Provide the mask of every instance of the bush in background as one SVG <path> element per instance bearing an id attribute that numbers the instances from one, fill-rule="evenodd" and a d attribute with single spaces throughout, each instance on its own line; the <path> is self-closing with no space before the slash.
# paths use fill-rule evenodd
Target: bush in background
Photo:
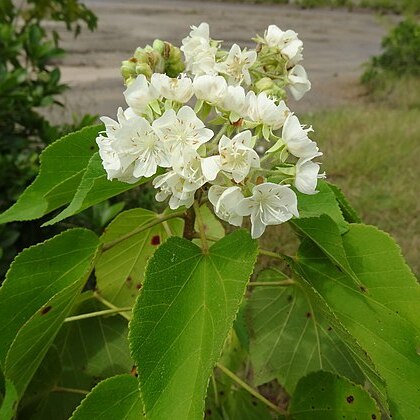
<path id="1" fill-rule="evenodd" d="M 418 78 L 420 75 L 420 25 L 412 19 L 407 18 L 391 30 L 389 34 L 382 41 L 382 47 L 383 51 L 380 55 L 372 57 L 371 60 L 362 76 L 362 82 L 370 88 L 373 89 L 386 86 L 390 80 L 407 76 Z"/>
<path id="2" fill-rule="evenodd" d="M 92 123 L 97 117 L 86 115 L 68 124 L 56 126 L 51 125 L 40 113 L 40 109 L 56 105 L 63 106 L 56 98 L 68 88 L 60 82 L 60 69 L 53 63 L 56 59 L 63 56 L 65 52 L 59 45 L 59 36 L 57 32 L 47 28 L 47 21 L 63 22 L 68 30 L 78 35 L 85 24 L 90 31 L 96 29 L 97 19 L 93 12 L 77 0 L 30 0 L 17 7 L 9 0 L 0 0 L 0 192 L 0 212 L 9 207 L 34 177 L 38 170 L 38 155 L 45 146 L 67 133 Z M 31 237 L 36 236 L 30 224 L 24 226 L 8 226 L 7 232 L 0 232 L 0 277 L 4 272 L 3 267 L 8 265 L 16 250 L 28 245 Z M 40 241 L 38 236 L 34 242 Z"/>

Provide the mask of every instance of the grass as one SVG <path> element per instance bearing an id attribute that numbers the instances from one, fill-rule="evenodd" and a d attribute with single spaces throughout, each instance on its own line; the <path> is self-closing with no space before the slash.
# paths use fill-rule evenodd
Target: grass
<path id="1" fill-rule="evenodd" d="M 312 124 L 315 130 L 313 137 L 319 144 L 323 153 L 323 168 L 327 173 L 328 180 L 338 185 L 349 199 L 365 223 L 375 225 L 391 234 L 401 247 L 404 255 L 416 274 L 420 275 L 420 99 L 420 79 L 406 79 L 398 82 L 394 87 L 375 93 L 370 103 L 342 109 L 311 114 L 301 118 L 305 123 Z M 273 229 L 264 240 L 266 248 L 274 243 L 274 235 L 283 239 L 278 249 L 293 251 L 295 243 L 285 228 Z"/>

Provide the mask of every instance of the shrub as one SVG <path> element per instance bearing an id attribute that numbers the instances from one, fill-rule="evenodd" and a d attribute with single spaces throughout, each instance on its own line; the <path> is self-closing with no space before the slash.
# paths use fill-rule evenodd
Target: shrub
<path id="1" fill-rule="evenodd" d="M 40 109 L 54 105 L 61 105 L 56 97 L 68 88 L 65 84 L 60 83 L 60 69 L 52 63 L 64 54 L 64 50 L 59 47 L 59 36 L 57 32 L 46 28 L 45 23 L 47 19 L 62 22 L 76 36 L 80 33 L 82 24 L 86 24 L 91 31 L 96 27 L 96 16 L 77 0 L 28 1 L 18 8 L 9 0 L 0 0 L 0 192 L 0 210 L 6 209 L 32 180 L 37 172 L 38 155 L 45 146 L 65 134 L 86 125 L 91 125 L 96 118 L 88 115 L 69 124 L 58 126 L 51 125 L 40 113 Z M 0 243 L 0 250 L 5 260 L 14 255 L 13 243 L 19 248 L 29 244 L 26 240 L 20 246 L 15 243 L 21 239 L 21 232 L 28 229 L 16 229 L 15 234 Z"/>
<path id="2" fill-rule="evenodd" d="M 382 47 L 383 51 L 380 55 L 372 57 L 371 60 L 362 76 L 362 82 L 370 87 L 383 86 L 389 78 L 399 78 L 406 75 L 416 77 L 420 76 L 420 25 L 412 19 L 406 19 L 393 28 L 389 34 L 382 41 Z"/>

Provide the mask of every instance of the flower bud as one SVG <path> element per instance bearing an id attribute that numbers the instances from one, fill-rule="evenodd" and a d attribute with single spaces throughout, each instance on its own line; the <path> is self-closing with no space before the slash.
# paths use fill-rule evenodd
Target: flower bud
<path id="1" fill-rule="evenodd" d="M 263 77 L 255 83 L 255 86 L 257 93 L 262 92 L 267 92 L 274 88 L 274 84 L 273 80 L 268 77 Z"/>
<path id="2" fill-rule="evenodd" d="M 165 44 L 167 44 L 167 43 L 159 39 L 155 39 L 153 43 L 153 49 L 158 52 L 161 56 L 164 56 L 165 48 Z"/>
<path id="3" fill-rule="evenodd" d="M 136 73 L 136 61 L 138 60 L 131 58 L 133 59 L 121 61 L 123 62 L 122 63 L 120 70 L 126 84 L 128 79 L 135 77 Z"/>
<path id="4" fill-rule="evenodd" d="M 152 69 L 151 68 L 148 64 L 144 63 L 139 63 L 141 64 L 137 64 L 135 69 L 136 75 L 140 75 L 141 74 L 145 75 L 147 79 L 150 79 L 153 73 Z"/>

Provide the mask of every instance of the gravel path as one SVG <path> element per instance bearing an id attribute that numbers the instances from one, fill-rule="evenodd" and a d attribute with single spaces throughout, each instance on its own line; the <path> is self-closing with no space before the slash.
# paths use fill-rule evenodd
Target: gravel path
<path id="1" fill-rule="evenodd" d="M 274 23 L 284 30 L 290 28 L 296 30 L 304 43 L 304 65 L 308 72 L 313 88 L 299 103 L 290 106 L 298 112 L 305 112 L 345 105 L 360 100 L 361 91 L 358 80 L 364 62 L 372 55 L 377 54 L 380 48 L 380 41 L 386 30 L 375 15 L 367 12 L 349 12 L 342 10 L 301 10 L 290 6 L 241 4 L 170 0 L 158 1 L 149 0 L 117 2 L 106 0 L 86 2 L 99 18 L 98 29 L 92 33 L 85 31 L 76 40 L 62 31 L 63 47 L 68 53 L 61 64 L 63 80 L 73 88 L 63 98 L 69 112 L 98 114 L 114 116 L 117 105 L 124 105 L 122 94 L 123 87 L 119 73 L 120 62 L 130 56 L 137 46 L 143 46 L 157 37 L 179 45 L 182 38 L 188 33 L 190 25 L 206 21 L 210 24 L 213 38 L 225 40 L 226 47 L 236 42 L 243 46 L 253 46 L 250 38 L 257 33 L 261 34 L 269 24 Z M 60 119 L 64 116 L 56 112 L 55 117 Z"/>

